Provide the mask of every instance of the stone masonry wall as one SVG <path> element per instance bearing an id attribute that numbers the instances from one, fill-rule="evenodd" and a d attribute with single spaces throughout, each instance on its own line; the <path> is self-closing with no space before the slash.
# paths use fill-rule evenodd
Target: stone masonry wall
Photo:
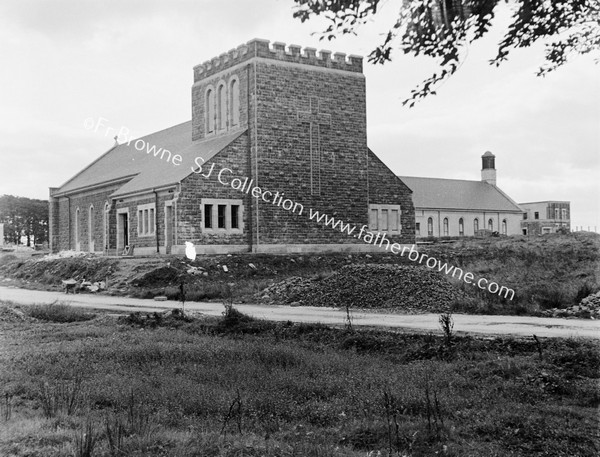
<path id="1" fill-rule="evenodd" d="M 221 181 L 230 182 L 236 177 L 243 179 L 250 176 L 248 153 L 248 134 L 244 133 L 231 144 L 212 159 L 204 164 L 200 173 L 193 173 L 183 180 L 181 184 L 181 190 L 177 203 L 177 232 L 178 244 L 182 245 L 186 240 L 196 244 L 243 245 L 250 246 L 252 230 L 250 216 L 253 202 L 251 196 L 218 181 L 218 173 L 225 168 L 233 172 L 224 171 L 221 177 Z M 217 230 L 211 233 L 203 233 L 204 216 L 201 202 L 202 198 L 221 199 L 241 199 L 243 203 L 243 211 L 242 220 L 244 229 L 241 234 Z M 201 175 L 208 175 L 214 163 L 213 170 L 208 178 Z"/>
<path id="2" fill-rule="evenodd" d="M 412 198 L 412 192 L 373 152 L 369 150 L 369 172 L 368 179 L 369 187 L 368 192 L 369 204 L 399 204 L 401 208 L 401 232 L 399 236 L 392 236 L 388 238 L 395 242 L 407 244 L 415 242 L 415 211 Z"/>

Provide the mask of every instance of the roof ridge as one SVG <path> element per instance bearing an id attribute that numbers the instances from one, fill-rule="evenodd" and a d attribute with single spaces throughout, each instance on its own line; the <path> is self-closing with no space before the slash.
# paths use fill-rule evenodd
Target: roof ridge
<path id="1" fill-rule="evenodd" d="M 466 182 L 477 183 L 485 183 L 484 181 L 476 180 L 461 179 L 449 178 L 425 177 L 427 176 L 406 176 L 396 175 L 401 179 L 407 178 L 412 179 L 426 179 L 430 180 L 433 179 L 437 180 L 456 181 Z"/>

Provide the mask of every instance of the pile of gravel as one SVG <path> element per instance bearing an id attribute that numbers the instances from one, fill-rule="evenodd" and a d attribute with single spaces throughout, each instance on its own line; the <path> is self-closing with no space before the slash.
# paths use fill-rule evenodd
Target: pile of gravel
<path id="1" fill-rule="evenodd" d="M 544 311 L 544 315 L 548 317 L 572 317 L 583 318 L 600 319 L 600 292 L 590 295 L 582 300 L 579 305 L 577 305 L 567 308 L 560 309 L 556 308 Z"/>
<path id="2" fill-rule="evenodd" d="M 380 308 L 397 308 L 410 312 L 442 312 L 449 309 L 455 301 L 463 297 L 460 291 L 454 288 L 442 274 L 413 266 L 367 264 L 345 266 L 327 278 L 310 278 L 292 277 L 273 285 L 262 291 L 260 295 L 261 302 L 302 306 L 317 306 L 363 308 L 369 309 Z"/>

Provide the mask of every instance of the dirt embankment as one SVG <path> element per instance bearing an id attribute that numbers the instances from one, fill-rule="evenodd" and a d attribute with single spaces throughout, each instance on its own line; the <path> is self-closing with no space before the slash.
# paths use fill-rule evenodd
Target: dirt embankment
<path id="1" fill-rule="evenodd" d="M 193 263 L 183 257 L 167 256 L 148 258 L 106 258 L 81 254 L 68 258 L 32 258 L 28 260 L 6 256 L 0 258 L 0 284 L 13 284 L 33 288 L 59 289 L 65 279 L 104 281 L 109 285 L 106 293 L 146 298 L 164 295 L 171 299 L 180 299 L 180 283 L 184 282 L 187 301 L 232 300 L 239 303 L 260 301 L 301 305 L 351 306 L 365 308 L 400 308 L 405 311 L 436 311 L 446 309 L 451 303 L 456 311 L 483 314 L 521 314 L 594 317 L 597 310 L 597 300 L 589 300 L 581 307 L 582 300 L 600 290 L 600 235 L 576 233 L 532 238 L 520 237 L 480 239 L 467 239 L 457 242 L 419 246 L 419 250 L 444 262 L 514 290 L 516 295 L 511 301 L 413 263 L 404 257 L 387 253 L 295 255 L 235 255 L 199 256 Z"/>

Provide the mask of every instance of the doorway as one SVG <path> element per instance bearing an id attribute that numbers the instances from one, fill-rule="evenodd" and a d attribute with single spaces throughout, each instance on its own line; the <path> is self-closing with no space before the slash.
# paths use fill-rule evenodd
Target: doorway
<path id="1" fill-rule="evenodd" d="M 126 210 L 117 214 L 117 250 L 122 251 L 125 247 L 129 245 L 129 230 L 128 217 L 129 215 L 127 210 Z"/>
<path id="2" fill-rule="evenodd" d="M 171 254 L 171 248 L 173 244 L 173 205 L 165 205 L 165 254 Z"/>

